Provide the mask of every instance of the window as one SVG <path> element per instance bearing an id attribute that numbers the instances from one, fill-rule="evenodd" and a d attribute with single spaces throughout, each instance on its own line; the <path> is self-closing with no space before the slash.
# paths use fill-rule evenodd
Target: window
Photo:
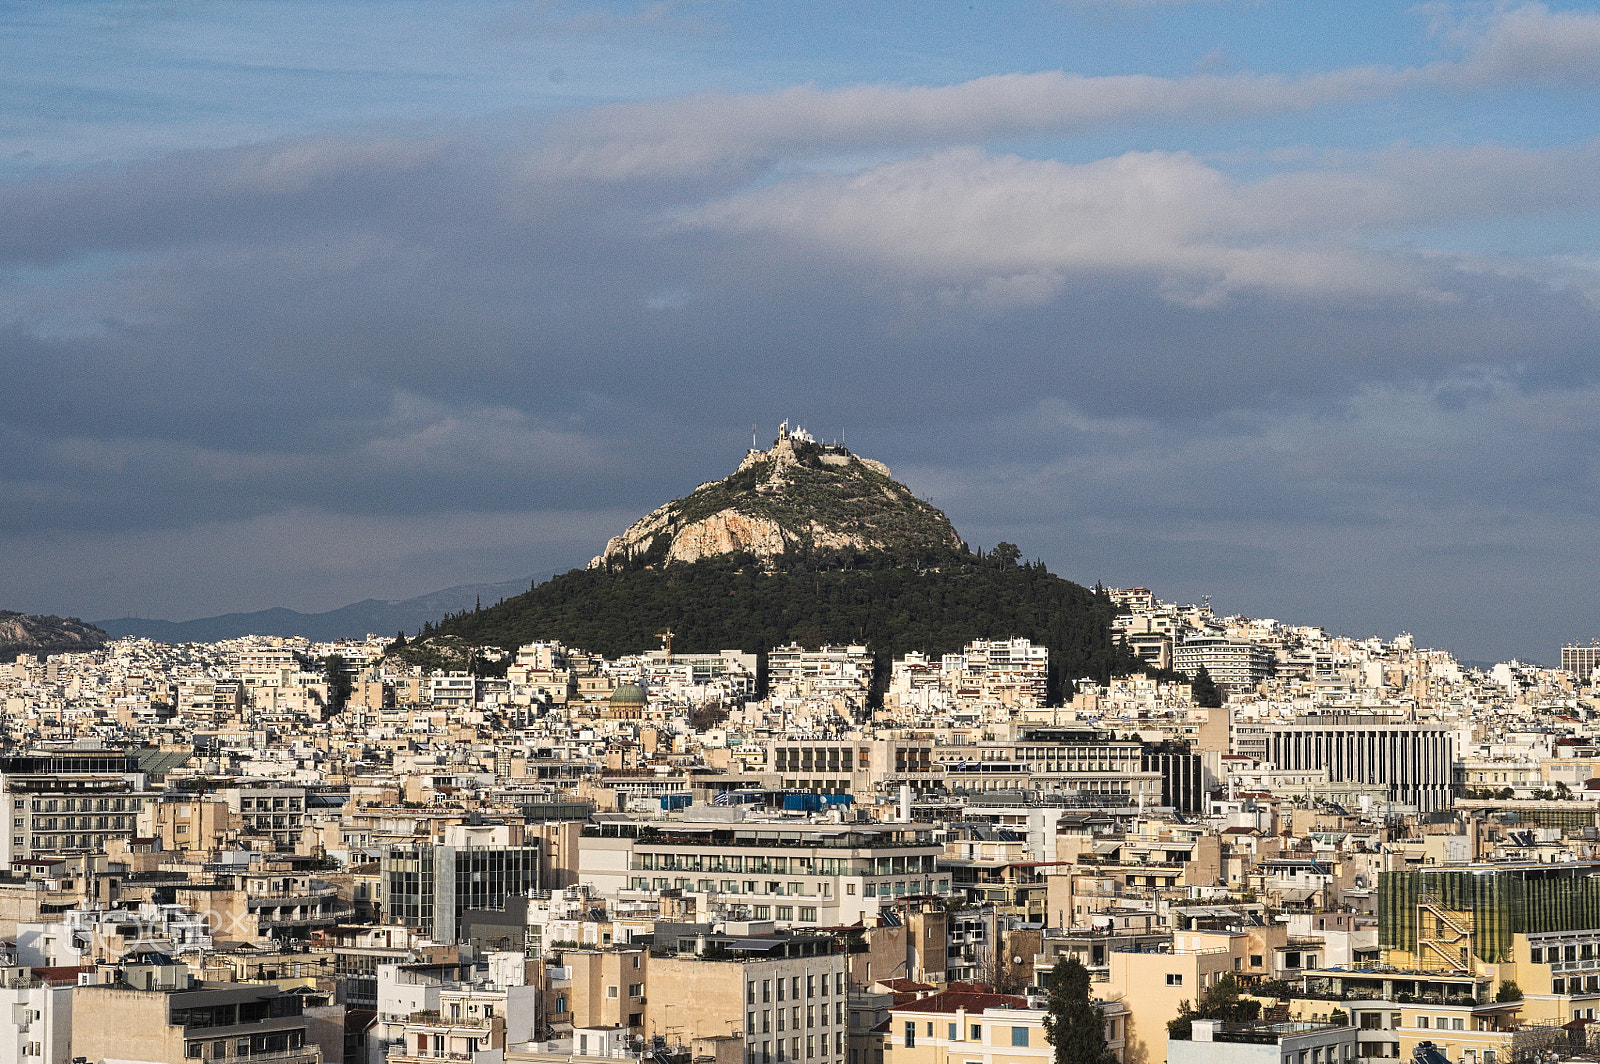
<path id="1" fill-rule="evenodd" d="M 186 1042 L 185 1053 L 185 1058 L 198 1058 L 202 1057 L 202 1043 L 197 1041 Z"/>
<path id="2" fill-rule="evenodd" d="M 1259 968 L 1263 966 L 1263 955 L 1253 954 L 1250 957 L 1250 966 L 1253 968 Z"/>
<path id="3" fill-rule="evenodd" d="M 974 1041 L 981 1041 L 982 1033 L 981 1025 L 973 1024 L 970 1028 L 970 1039 Z"/>
<path id="4" fill-rule="evenodd" d="M 903 1043 L 906 1048 L 914 1048 L 916 1041 L 915 1023 L 911 1021 L 907 1021 L 904 1026 L 904 1032 Z"/>
<path id="5" fill-rule="evenodd" d="M 1183 977 L 1181 973 L 1167 973 L 1165 978 L 1167 986 L 1179 986 L 1183 985 Z"/>
<path id="6" fill-rule="evenodd" d="M 606 989 L 606 995 L 608 999 L 616 999 L 619 995 L 619 988 L 615 985 L 609 985 Z"/>
<path id="7" fill-rule="evenodd" d="M 1029 1028 L 1025 1027 L 1017 1027 L 1013 1026 L 1011 1030 L 1012 1037 L 1011 1042 L 1012 1046 L 1017 1047 L 1025 1047 L 1029 1046 Z"/>
<path id="8" fill-rule="evenodd" d="M 1532 963 L 1543 963 L 1543 952 L 1542 948 L 1534 948 L 1530 950 L 1530 959 Z"/>
<path id="9" fill-rule="evenodd" d="M 948 1026 L 948 1033 L 947 1038 L 952 1041 L 957 1040 L 958 1038 L 958 1025 L 954 1023 L 950 1023 Z"/>
<path id="10" fill-rule="evenodd" d="M 1429 1017 L 1420 1015 L 1416 1017 L 1416 1026 L 1420 1029 L 1427 1029 L 1429 1026 Z"/>
<path id="11" fill-rule="evenodd" d="M 748 982 L 747 987 L 747 1003 L 753 1004 L 756 1000 L 756 984 L 753 980 Z"/>
<path id="12" fill-rule="evenodd" d="M 644 987 L 642 983 L 629 984 L 628 993 L 630 998 L 638 998 L 642 996 Z"/>

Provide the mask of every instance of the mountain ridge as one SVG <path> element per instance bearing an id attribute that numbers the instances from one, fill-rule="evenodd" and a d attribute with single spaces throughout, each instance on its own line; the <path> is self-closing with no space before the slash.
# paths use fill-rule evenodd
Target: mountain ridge
<path id="1" fill-rule="evenodd" d="M 210 642 L 249 635 L 298 636 L 323 641 L 415 630 L 454 610 L 474 607 L 480 599 L 495 602 L 528 589 L 534 581 L 528 580 L 458 585 L 402 600 L 366 599 L 327 611 L 306 613 L 283 607 L 205 617 L 179 622 L 146 618 L 124 617 L 94 622 L 113 639 L 130 635 L 167 643 Z"/>

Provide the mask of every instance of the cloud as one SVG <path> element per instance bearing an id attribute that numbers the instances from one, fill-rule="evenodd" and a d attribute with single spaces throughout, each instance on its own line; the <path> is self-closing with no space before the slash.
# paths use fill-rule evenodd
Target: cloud
<path id="1" fill-rule="evenodd" d="M 1075 276 L 1121 272 L 1152 277 L 1169 299 L 1202 306 L 1247 289 L 1318 298 L 1415 296 L 1449 300 L 1436 263 L 1361 246 L 1350 237 L 1481 217 L 1594 207 L 1600 192 L 1576 178 L 1600 161 L 1600 148 L 1594 142 L 1550 153 L 1493 148 L 1382 152 L 1363 169 L 1300 171 L 1243 184 L 1185 153 L 1137 152 L 1081 164 L 993 155 L 969 147 L 888 163 L 854 174 L 808 176 L 740 194 L 680 217 L 683 227 L 766 232 L 962 287 L 944 290 L 947 303 L 967 295 L 976 306 L 1000 307 L 1052 302 Z"/>
<path id="2" fill-rule="evenodd" d="M 1494 7 L 1486 16 L 1457 20 L 1448 8 L 1440 13 L 1439 26 L 1446 37 L 1468 49 L 1458 72 L 1459 80 L 1470 85 L 1542 84 L 1566 87 L 1593 87 L 1600 84 L 1600 13 L 1590 10 L 1551 11 L 1543 2 Z"/>
<path id="3" fill-rule="evenodd" d="M 535 166 L 552 172 L 608 181 L 722 176 L 739 178 L 784 156 L 903 149 L 950 141 L 979 142 L 1020 135 L 1077 133 L 1115 123 L 1180 122 L 1223 123 L 1381 97 L 1429 81 L 1429 71 L 1364 67 L 1294 78 L 1265 75 L 1202 75 L 1178 79 L 1141 75 L 1086 76 L 1057 71 L 992 75 L 948 86 L 859 85 L 831 90 L 804 84 L 768 94 L 703 94 L 683 99 L 614 105 L 589 113 L 563 128 L 554 144 L 535 155 Z"/>
<path id="4" fill-rule="evenodd" d="M 1582 558 L 1600 510 L 1600 389 L 1591 384 L 1558 391 L 1530 387 L 1503 371 L 1462 371 L 1437 382 L 1366 386 L 1342 403 L 1270 413 L 1220 410 L 1204 424 L 1155 418 L 1092 416 L 1064 400 L 1046 400 L 970 429 L 993 440 L 989 465 L 902 463 L 901 472 L 949 513 L 970 541 L 985 544 L 1008 538 L 1066 568 L 1077 564 L 1079 578 L 1158 587 L 1166 597 L 1188 602 L 1232 588 L 1214 603 L 1221 610 L 1330 626 L 1349 635 L 1392 634 L 1404 628 L 1472 658 L 1511 654 L 1553 658 L 1556 641 L 1587 631 L 1587 601 L 1598 588 Z M 1472 614 L 1471 635 L 1448 618 L 1462 610 Z M 1000 453 L 1035 454 L 1029 463 L 1006 462 Z"/>
<path id="5" fill-rule="evenodd" d="M 1448 42 L 1464 59 L 1408 69 L 1367 67 L 1299 77 L 997 75 L 946 86 L 872 85 L 704 95 L 591 109 L 510 135 L 320 136 L 30 177 L 0 198 L 0 447 L 4 448 L 0 605 L 105 616 L 136 611 L 189 615 L 280 603 L 306 609 L 581 563 L 640 512 L 734 467 L 756 421 L 763 435 L 784 416 L 888 461 L 980 543 L 1011 538 L 1065 573 L 1239 594 L 1267 588 L 1272 609 L 1312 611 L 1320 594 L 1354 625 L 1375 573 L 1462 616 L 1476 559 L 1531 543 L 1529 560 L 1505 569 L 1530 579 L 1592 549 L 1594 283 L 1582 245 L 1558 255 L 1462 251 L 1460 233 L 1574 219 L 1577 246 L 1596 209 L 1594 141 L 1520 147 L 1488 141 L 1322 143 L 1311 131 L 1247 125 L 1258 117 L 1435 91 L 1457 107 L 1465 78 L 1542 79 L 1521 40 L 1560 16 L 1519 7 Z M 1165 135 L 1160 123 L 1229 127 L 1227 158 Z M 1041 146 L 1026 137 L 1136 126 L 1139 135 Z M 1575 484 L 1550 473 L 1576 453 Z"/>

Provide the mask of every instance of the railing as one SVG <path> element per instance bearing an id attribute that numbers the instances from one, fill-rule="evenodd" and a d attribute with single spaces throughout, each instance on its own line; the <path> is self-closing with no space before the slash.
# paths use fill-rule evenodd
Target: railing
<path id="1" fill-rule="evenodd" d="M 331 885 L 323 887 L 312 887 L 248 892 L 248 901 L 253 903 L 259 900 L 269 900 L 303 898 L 321 898 L 338 895 L 338 888 Z"/>
<path id="2" fill-rule="evenodd" d="M 261 911 L 256 911 L 252 916 L 260 922 L 272 925 L 290 925 L 342 920 L 353 915 L 356 909 L 352 906 L 342 908 L 319 910 L 301 916 L 287 915 L 267 915 Z"/>
<path id="3" fill-rule="evenodd" d="M 458 1027 L 486 1029 L 492 1027 L 494 1018 L 473 1016 L 461 1017 L 446 1017 L 436 1011 L 420 1011 L 411 1013 L 404 1022 L 413 1025 L 439 1027 Z"/>
<path id="4" fill-rule="evenodd" d="M 240 1060 L 261 1061 L 312 1060 L 320 1060 L 320 1046 L 306 1046 L 296 1049 L 264 1051 L 241 1056 L 236 1058 Z"/>

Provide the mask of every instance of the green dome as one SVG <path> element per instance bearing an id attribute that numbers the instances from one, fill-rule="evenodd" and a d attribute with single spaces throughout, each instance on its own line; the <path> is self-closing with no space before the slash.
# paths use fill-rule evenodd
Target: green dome
<path id="1" fill-rule="evenodd" d="M 611 705 L 644 705 L 647 701 L 647 695 L 643 688 L 635 683 L 624 683 L 616 688 L 610 699 Z"/>

